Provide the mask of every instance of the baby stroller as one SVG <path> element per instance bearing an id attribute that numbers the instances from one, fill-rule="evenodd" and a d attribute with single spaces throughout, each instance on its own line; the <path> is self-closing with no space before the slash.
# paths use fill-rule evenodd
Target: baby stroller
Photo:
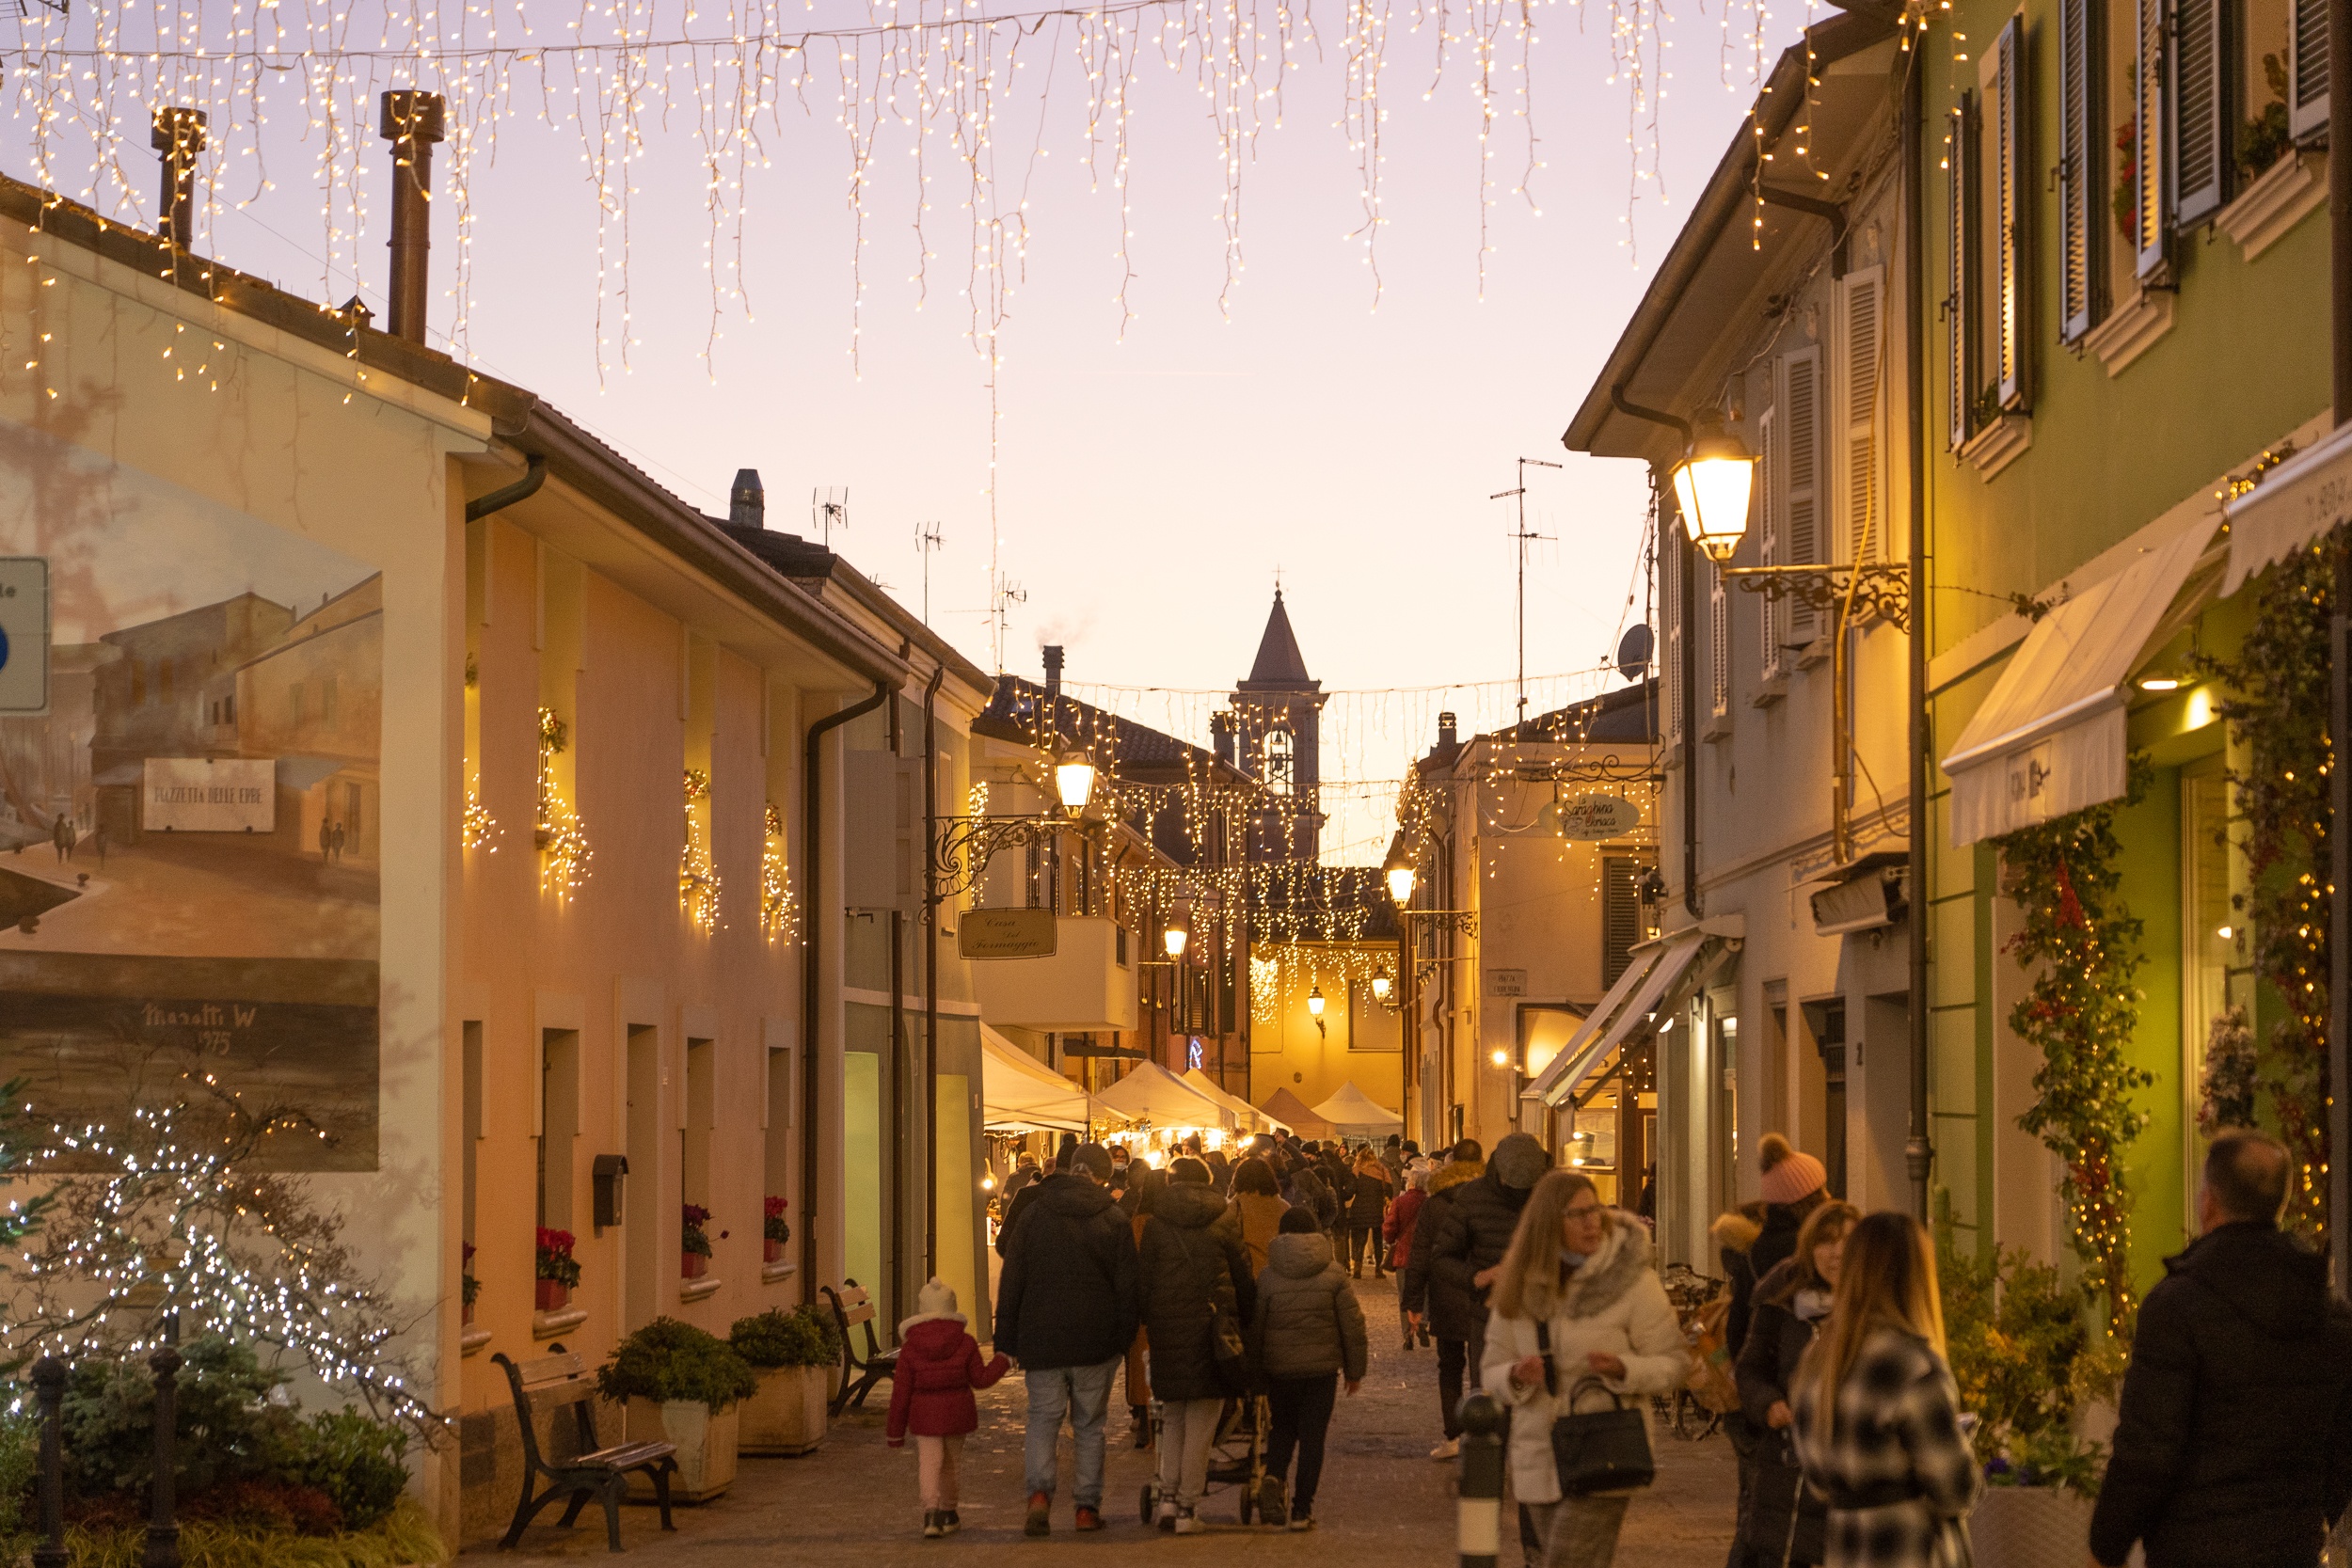
<path id="1" fill-rule="evenodd" d="M 1227 1399 L 1223 1403 L 1209 1452 L 1201 1514 L 1209 1497 L 1228 1487 L 1239 1490 L 1238 1522 L 1244 1526 L 1263 1523 L 1260 1500 L 1265 1494 L 1264 1447 L 1271 1420 L 1267 1402 L 1261 1395 Z M 1146 1528 L 1153 1525 L 1161 1497 L 1156 1474 L 1141 1485 L 1139 1517 Z M 1164 1406 L 1156 1400 L 1150 1408 L 1153 1449 L 1159 1451 L 1163 1437 Z"/>

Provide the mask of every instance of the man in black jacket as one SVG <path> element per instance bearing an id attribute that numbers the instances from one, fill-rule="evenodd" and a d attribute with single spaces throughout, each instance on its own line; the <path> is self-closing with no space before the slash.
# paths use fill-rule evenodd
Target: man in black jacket
<path id="1" fill-rule="evenodd" d="M 1111 1159 L 1102 1146 L 1089 1143 L 1072 1150 L 1068 1170 L 1035 1185 L 1035 1197 L 1008 1228 L 995 1323 L 995 1348 L 1021 1363 L 1027 1388 L 1025 1475 L 1028 1497 L 1026 1534 L 1046 1535 L 1057 1472 L 1057 1447 L 1065 1413 L 1073 1429 L 1075 1452 L 1074 1499 L 1078 1530 L 1100 1530 L 1105 1448 L 1104 1428 L 1111 1386 L 1137 1330 L 1140 1309 L 1139 1278 L 1132 1222 L 1107 1191 Z"/>
<path id="2" fill-rule="evenodd" d="M 2145 1543 L 2147 1568 L 2310 1568 L 2319 1562 L 2328 1528 L 2352 1498 L 2352 1308 L 2328 1292 L 2325 1259 L 2299 1247 L 2277 1228 L 2292 1165 L 2286 1148 L 2258 1132 L 2231 1129 L 2214 1139 L 2198 1201 L 2201 1238 L 2165 1263 L 2168 1273 L 2142 1303 L 2109 1464 L 2091 1521 L 2092 1561 L 2120 1568 L 2135 1542 Z"/>
<path id="3" fill-rule="evenodd" d="M 1434 1181 L 1408 1262 L 1408 1271 L 1423 1271 L 1426 1302 L 1438 1345 L 1439 1395 L 1447 1436 L 1432 1455 L 1445 1460 L 1458 1454 L 1458 1406 L 1465 1379 L 1474 1386 L 1479 1379 L 1488 1308 L 1486 1296 L 1532 1190 L 1550 1164 L 1542 1144 L 1529 1133 L 1514 1132 L 1498 1142 L 1482 1175 L 1438 1193 Z"/>

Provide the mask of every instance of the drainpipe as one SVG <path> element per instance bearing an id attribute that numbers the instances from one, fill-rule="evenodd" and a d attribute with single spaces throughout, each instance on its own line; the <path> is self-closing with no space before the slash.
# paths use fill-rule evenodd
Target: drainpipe
<path id="1" fill-rule="evenodd" d="M 176 250 L 191 249 L 193 238 L 193 203 L 196 158 L 208 148 L 208 117 L 204 111 L 182 105 L 156 109 L 152 118 L 151 146 L 164 155 L 160 234 Z"/>
<path id="2" fill-rule="evenodd" d="M 543 456 L 532 454 L 528 457 L 527 470 L 523 478 L 511 484 L 486 494 L 467 503 L 464 519 L 470 524 L 516 503 L 536 493 L 544 483 L 546 476 L 546 462 Z"/>
<path id="3" fill-rule="evenodd" d="M 937 772 L 938 753 L 934 718 L 936 697 L 945 680 L 945 663 L 938 664 L 925 689 L 922 710 L 924 726 L 925 850 L 924 924 L 925 929 L 925 1118 L 930 1134 L 926 1140 L 925 1255 L 928 1274 L 936 1275 L 939 1266 L 938 1135 L 937 1117 L 939 1067 L 937 1047 L 938 1009 L 938 917 L 940 905 L 936 854 L 938 842 Z"/>
<path id="4" fill-rule="evenodd" d="M 913 1298 L 907 1276 L 908 1142 L 912 1109 L 909 1105 L 909 1058 L 904 1001 L 906 958 L 904 948 L 905 923 L 903 911 L 894 906 L 888 912 L 885 924 L 889 944 L 888 982 L 890 990 L 890 1132 L 891 1137 L 889 1226 L 893 1317 L 898 1316 Z M 886 749 L 895 765 L 902 749 L 901 705 L 893 699 L 886 708 Z"/>
<path id="5" fill-rule="evenodd" d="M 1684 786 L 1682 792 L 1683 887 L 1682 899 L 1687 912 L 1695 920 L 1703 914 L 1698 887 L 1699 817 L 1696 781 L 1696 719 L 1695 688 L 1698 673 L 1693 627 L 1695 615 L 1694 552 L 1680 529 L 1673 530 L 1671 548 L 1677 552 L 1678 601 L 1677 610 L 1681 633 L 1677 702 L 1682 739 Z M 1661 519 L 1668 515 L 1664 508 L 1660 508 Z"/>
<path id="6" fill-rule="evenodd" d="M 2337 429 L 2352 422 L 2352 0 L 2328 0 L 2329 192 L 2333 420 Z M 2352 1220 L 2352 898 L 2340 894 L 2332 899 L 2329 936 L 2329 1070 L 2332 1086 L 2328 1125 L 2329 1157 L 2328 1225 L 2331 1277 L 2338 1292 L 2352 1292 L 2352 1249 L 2341 1240 Z M 2342 755 L 2352 705 L 2352 561 L 2341 544 L 2336 548 L 2330 638 L 2330 739 Z M 2352 887 L 2352 768 L 2334 768 L 2330 777 L 2330 883 L 2337 890 Z"/>
<path id="7" fill-rule="evenodd" d="M 825 733 L 878 708 L 890 697 L 891 686 L 880 679 L 870 698 L 811 723 L 804 737 L 803 894 L 805 936 L 803 945 L 802 1268 L 803 1300 L 813 1306 L 818 1298 L 817 1219 L 819 1168 L 818 1104 L 821 1092 L 820 1059 L 818 1039 L 819 1021 L 819 960 L 824 915 L 819 904 L 821 858 L 818 841 L 819 828 L 821 743 Z"/>
<path id="8" fill-rule="evenodd" d="M 1910 1124 L 1905 1155 L 1915 1218 L 1929 1219 L 1929 1180 L 1933 1156 L 1928 1101 L 1929 1032 L 1928 865 L 1929 749 L 1932 738 L 1927 712 L 1929 610 L 1924 373 L 1924 81 L 1915 32 L 1901 102 L 1904 182 L 1907 393 L 1913 417 L 1907 436 L 1909 504 L 1907 663 L 1909 750 L 1908 926 Z"/>

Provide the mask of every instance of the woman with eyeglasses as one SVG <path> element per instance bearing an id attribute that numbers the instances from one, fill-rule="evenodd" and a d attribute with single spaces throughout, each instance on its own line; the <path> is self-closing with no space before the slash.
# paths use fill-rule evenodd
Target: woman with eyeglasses
<path id="1" fill-rule="evenodd" d="M 1646 1412 L 1647 1396 L 1674 1389 L 1687 1371 L 1687 1354 L 1677 1316 L 1655 1269 L 1648 1230 L 1638 1219 L 1603 1205 L 1589 1177 L 1557 1168 L 1540 1179 L 1526 1204 L 1493 1287 L 1482 1369 L 1485 1387 L 1512 1409 L 1507 1456 L 1513 1493 L 1533 1517 L 1543 1548 L 1529 1568 L 1603 1568 L 1613 1560 L 1630 1491 L 1564 1496 L 1551 1438 L 1556 1417 L 1610 1410 L 1624 1404 Z"/>

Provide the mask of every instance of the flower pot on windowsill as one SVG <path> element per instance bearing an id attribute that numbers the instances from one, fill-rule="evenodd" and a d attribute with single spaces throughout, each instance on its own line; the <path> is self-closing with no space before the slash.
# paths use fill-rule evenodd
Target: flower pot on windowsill
<path id="1" fill-rule="evenodd" d="M 2091 1503 L 2077 1492 L 2057 1486 L 1989 1485 L 1968 1521 L 1974 1563 L 1979 1568 L 2076 1568 L 2087 1560 Z"/>
<path id="2" fill-rule="evenodd" d="M 627 1441 L 667 1441 L 675 1445 L 678 1470 L 670 1482 L 673 1500 L 691 1503 L 706 1501 L 723 1494 L 736 1477 L 740 1407 L 733 1404 L 714 1415 L 701 1401 L 652 1401 L 633 1398 L 624 1404 L 624 1436 Z M 643 1472 L 630 1474 L 631 1496 L 651 1498 L 655 1489 Z"/>
<path id="3" fill-rule="evenodd" d="M 829 1421 L 827 1368 L 758 1368 L 759 1391 L 740 1407 L 739 1452 L 759 1455 L 801 1455 L 814 1450 L 824 1440 Z"/>
<path id="4" fill-rule="evenodd" d="M 687 1279 L 696 1279 L 704 1276 L 708 1272 L 709 1259 L 706 1255 L 685 1250 L 681 1255 L 681 1277 Z"/>
<path id="5" fill-rule="evenodd" d="M 784 1260 L 787 1243 L 763 1237 L 763 1263 L 774 1263 Z"/>
<path id="6" fill-rule="evenodd" d="M 559 1281 L 543 1278 L 535 1280 L 534 1307 L 541 1312 L 560 1312 L 568 1305 L 570 1287 Z"/>

